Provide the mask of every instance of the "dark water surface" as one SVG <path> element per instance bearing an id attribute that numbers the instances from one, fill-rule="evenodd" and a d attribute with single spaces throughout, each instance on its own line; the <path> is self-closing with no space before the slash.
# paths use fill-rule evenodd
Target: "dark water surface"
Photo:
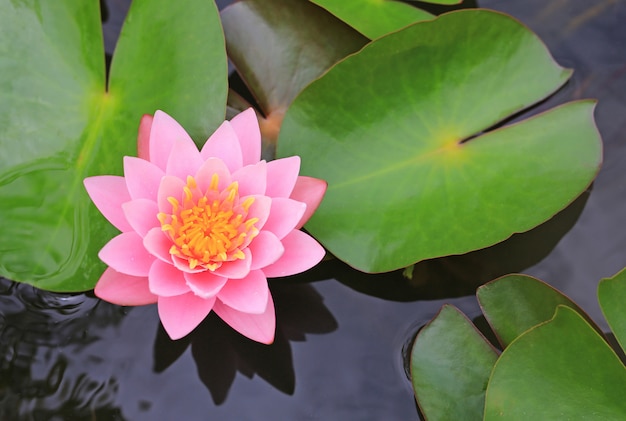
<path id="1" fill-rule="evenodd" d="M 0 420 L 348 420 L 418 420 L 418 416 L 403 357 L 416 330 L 434 315 L 443 302 L 452 302 L 472 317 L 480 314 L 473 296 L 429 301 L 417 298 L 465 294 L 475 287 L 466 281 L 494 274 L 472 259 L 450 260 L 419 268 L 429 278 L 441 276 L 441 288 L 407 285 L 398 274 L 377 277 L 360 275 L 338 264 L 328 264 L 307 275 L 272 283 L 279 321 L 276 344 L 268 347 L 245 340 L 212 316 L 189 337 L 172 343 L 160 327 L 155 306 L 124 308 L 104 303 L 88 295 L 48 294 L 0 279 Z M 595 117 L 605 143 L 605 162 L 578 221 L 548 256 L 524 272 L 546 280 L 568 294 L 597 320 L 601 318 L 595 295 L 598 279 L 612 275 L 626 265 L 626 6 L 626 2 L 605 0 L 484 0 L 479 5 L 511 13 L 541 36 L 560 64 L 576 69 L 571 83 L 540 107 L 545 108 L 576 98 L 599 98 Z M 521 262 L 538 260 L 543 256 L 526 259 L 519 255 L 550 247 L 558 240 L 537 240 L 533 247 L 514 247 L 494 255 L 494 265 L 519 257 Z M 127 1 L 110 0 L 104 40 L 112 46 Z M 383 283 L 393 288 L 381 289 Z"/>

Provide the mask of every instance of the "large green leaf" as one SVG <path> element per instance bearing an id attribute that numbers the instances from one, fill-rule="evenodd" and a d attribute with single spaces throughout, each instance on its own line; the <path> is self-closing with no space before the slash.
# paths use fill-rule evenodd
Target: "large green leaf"
<path id="1" fill-rule="evenodd" d="M 593 101 L 574 102 L 510 126 L 486 132 L 488 128 L 551 94 L 567 80 L 571 72 L 558 66 L 538 38 L 524 26 L 506 15 L 484 10 L 465 10 L 446 14 L 434 20 L 419 23 L 378 39 L 330 69 L 324 76 L 310 84 L 294 101 L 285 116 L 278 143 L 278 156 L 301 155 L 303 174 L 326 179 L 330 184 L 324 200 L 306 228 L 334 254 L 355 268 L 369 272 L 389 271 L 429 258 L 464 253 L 498 243 L 514 233 L 526 231 L 551 217 L 578 196 L 594 178 L 601 161 L 601 142 L 592 117 Z"/>
<path id="2" fill-rule="evenodd" d="M 460 311 L 451 305 L 444 305 L 438 315 L 418 333 L 411 352 L 411 375 L 417 399 L 423 414 L 430 420 L 482 420 L 485 392 L 491 371 L 498 357 L 495 350 Z"/>
<path id="3" fill-rule="evenodd" d="M 503 352 L 494 367 L 486 393 L 485 420 L 589 420 L 626 420 L 626 401 L 623 397 L 626 389 L 626 369 L 614 352 L 598 333 L 575 311 L 565 306 L 559 306 L 552 320 L 531 329 L 512 342 Z"/>
<path id="4" fill-rule="evenodd" d="M 595 325 L 585 314 L 583 310 L 566 296 L 546 283 L 526 275 L 508 275 L 490 282 L 478 288 L 476 295 L 486 318 L 502 345 L 507 346 L 516 338 L 529 329 L 552 318 L 558 305 L 566 306 L 585 316 L 590 324 Z"/>
<path id="5" fill-rule="evenodd" d="M 374 39 L 402 28 L 412 23 L 431 19 L 435 16 L 429 13 L 411 5 L 398 1 L 364 0 L 309 0 L 322 7 L 348 24 L 370 39 Z"/>
<path id="6" fill-rule="evenodd" d="M 105 85 L 104 54 L 98 1 L 94 0 L 0 0 L 0 180 L 0 221 L 0 275 L 45 289 L 69 291 L 91 289 L 104 268 L 96 253 L 116 232 L 91 203 L 82 185 L 84 177 L 97 174 L 121 174 L 122 155 L 136 155 L 136 132 L 141 115 L 161 108 L 177 118 L 199 142 L 224 118 L 227 70 L 223 36 L 215 3 L 202 0 L 193 0 L 182 3 L 160 0 L 133 2 L 113 59 L 108 90 Z"/>
<path id="7" fill-rule="evenodd" d="M 620 345 L 622 349 L 626 351 L 626 268 L 610 278 L 606 278 L 601 280 L 598 287 L 598 299 L 603 313 L 612 331 Z"/>

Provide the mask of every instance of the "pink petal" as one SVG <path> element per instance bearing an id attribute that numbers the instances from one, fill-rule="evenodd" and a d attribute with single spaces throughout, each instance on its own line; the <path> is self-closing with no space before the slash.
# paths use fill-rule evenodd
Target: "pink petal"
<path id="1" fill-rule="evenodd" d="M 158 209 L 156 204 L 153 200 L 143 199 L 136 199 L 123 204 L 122 207 L 127 220 L 133 229 L 142 237 L 144 237 L 150 229 L 157 227 L 160 229 L 160 223 L 157 217 Z"/>
<path id="2" fill-rule="evenodd" d="M 243 166 L 253 164 L 259 161 L 261 157 L 261 135 L 258 120 L 255 111 L 251 108 L 249 108 L 233 118 L 230 123 L 238 138 L 241 146 L 243 162 Z"/>
<path id="3" fill-rule="evenodd" d="M 171 214 L 172 210 L 172 206 L 168 199 L 169 197 L 173 197 L 180 202 L 182 200 L 183 190 L 187 183 L 175 176 L 166 175 L 162 178 L 157 195 L 157 203 L 159 211 L 160 212 Z"/>
<path id="4" fill-rule="evenodd" d="M 188 286 L 194 293 L 202 298 L 207 298 L 214 297 L 228 281 L 228 279 L 224 277 L 216 275 L 209 271 L 204 271 L 197 273 L 185 273 L 184 276 Z"/>
<path id="5" fill-rule="evenodd" d="M 293 230 L 296 225 L 301 219 L 306 209 L 306 204 L 287 198 L 278 197 L 272 199 L 270 214 L 262 230 L 267 230 L 273 232 L 280 240 Z"/>
<path id="6" fill-rule="evenodd" d="M 269 292 L 267 280 L 262 271 L 251 271 L 244 279 L 230 279 L 217 295 L 217 297 L 222 303 L 235 310 L 246 313 L 259 314 L 263 313 L 266 309 Z"/>
<path id="7" fill-rule="evenodd" d="M 185 278 L 182 273 L 171 264 L 166 263 L 159 260 L 155 260 L 151 267 L 148 277 L 150 291 L 155 295 L 167 297 L 181 295 L 190 292 L 190 289 L 186 282 Z"/>
<path id="8" fill-rule="evenodd" d="M 252 255 L 251 270 L 261 269 L 277 261 L 281 257 L 285 250 L 281 241 L 272 233 L 268 231 L 261 231 L 253 240 L 248 247 Z"/>
<path id="9" fill-rule="evenodd" d="M 210 312 L 216 300 L 215 298 L 203 299 L 191 292 L 183 295 L 168 297 L 158 297 L 158 310 L 159 316 L 164 327 L 171 339 L 175 340 L 184 337 L 197 327 L 206 317 Z"/>
<path id="10" fill-rule="evenodd" d="M 266 167 L 267 165 L 265 161 L 260 161 L 253 165 L 249 165 L 242 168 L 232 174 L 232 181 L 237 181 L 239 186 L 239 193 L 240 197 L 250 195 L 264 195 L 266 190 L 267 172 Z"/>
<path id="11" fill-rule="evenodd" d="M 147 161 L 150 159 L 149 150 L 150 133 L 153 120 L 153 116 L 148 114 L 144 114 L 141 119 L 138 131 L 138 137 L 137 148 L 138 152 L 137 156 L 142 159 Z"/>
<path id="12" fill-rule="evenodd" d="M 311 268 L 321 261 L 325 254 L 324 248 L 314 239 L 302 231 L 294 230 L 281 240 L 285 248 L 285 252 L 278 261 L 264 268 L 263 271 L 268 278 L 277 277 L 288 276 L 302 272 Z"/>
<path id="13" fill-rule="evenodd" d="M 132 227 L 128 223 L 122 210 L 122 204 L 132 199 L 128 192 L 124 178 L 119 176 L 100 176 L 88 177 L 82 181 L 91 199 L 99 211 L 103 214 L 105 218 L 119 230 L 123 232 L 132 231 Z"/>
<path id="14" fill-rule="evenodd" d="M 267 169 L 267 182 L 266 195 L 273 197 L 290 197 L 293 189 L 296 183 L 300 167 L 300 159 L 297 155 L 285 158 L 279 159 L 268 162 Z"/>
<path id="15" fill-rule="evenodd" d="M 176 268 L 182 272 L 187 273 L 197 273 L 204 272 L 206 269 L 200 266 L 196 266 L 194 269 L 190 269 L 189 262 L 186 258 L 182 258 L 175 255 L 171 255 L 171 260 Z"/>
<path id="16" fill-rule="evenodd" d="M 272 199 L 266 196 L 260 196 L 256 195 L 258 196 L 253 196 L 255 200 L 254 201 L 248 210 L 248 214 L 247 218 L 258 218 L 259 220 L 255 225 L 259 230 L 263 228 L 270 214 L 271 208 Z M 240 201 L 245 201 L 248 197 L 242 197 Z"/>
<path id="17" fill-rule="evenodd" d="M 225 121 L 206 142 L 201 151 L 201 155 L 204 160 L 213 157 L 220 158 L 226 165 L 231 173 L 242 167 L 242 152 L 240 143 L 236 133 L 228 121 Z"/>
<path id="18" fill-rule="evenodd" d="M 136 233 L 131 231 L 120 234 L 109 241 L 100 251 L 98 255 L 101 260 L 117 271 L 129 275 L 136 276 L 147 277 L 154 258 L 143 246 L 143 239 Z"/>
<path id="19" fill-rule="evenodd" d="M 166 170 L 168 159 L 173 146 L 177 139 L 187 140 L 193 142 L 182 126 L 167 114 L 160 110 L 155 113 L 152 124 L 150 134 L 149 150 L 150 156 L 150 161 L 156 165 L 164 171 Z"/>
<path id="20" fill-rule="evenodd" d="M 241 279 L 249 275 L 250 270 L 251 260 L 251 254 L 248 249 L 244 249 L 243 252 L 246 258 L 223 262 L 221 266 L 212 272 L 217 275 L 232 279 Z"/>
<path id="21" fill-rule="evenodd" d="M 276 324 L 274 305 L 271 294 L 268 297 L 266 309 L 262 314 L 253 314 L 240 312 L 224 304 L 217 300 L 213 308 L 220 318 L 221 318 L 234 329 L 243 335 L 255 341 L 266 344 L 271 344 L 274 340 Z"/>
<path id="22" fill-rule="evenodd" d="M 134 306 L 151 304 L 157 302 L 157 297 L 149 291 L 148 284 L 148 278 L 131 276 L 117 272 L 111 268 L 107 268 L 100 278 L 95 287 L 95 295 L 104 300 L 111 303 L 123 306 Z"/>
<path id="23" fill-rule="evenodd" d="M 155 165 L 142 159 L 133 157 L 124 157 L 124 172 L 126 185 L 132 199 L 145 198 L 145 199 L 156 200 L 158 189 L 162 178 L 165 174 L 162 170 Z"/>
<path id="24" fill-rule="evenodd" d="M 171 264 L 172 260 L 170 252 L 173 243 L 169 237 L 164 233 L 160 227 L 155 227 L 148 231 L 143 240 L 143 246 L 149 253 L 166 263 Z"/>
<path id="25" fill-rule="evenodd" d="M 185 181 L 189 175 L 194 176 L 204 161 L 200 156 L 200 154 L 195 144 L 191 139 L 187 138 L 188 139 L 177 139 L 173 146 L 167 163 L 166 174 L 176 176 Z"/>
<path id="26" fill-rule="evenodd" d="M 230 172 L 222 160 L 218 158 L 209 158 L 201 165 L 196 174 L 196 180 L 198 188 L 204 193 L 206 192 L 210 185 L 214 174 L 218 174 L 218 190 L 221 191 L 231 184 L 231 177 Z"/>
<path id="27" fill-rule="evenodd" d="M 292 192 L 290 198 L 298 201 L 306 203 L 306 210 L 300 221 L 296 226 L 296 230 L 300 228 L 309 220 L 320 204 L 326 191 L 328 183 L 324 180 L 305 176 L 299 176 Z"/>

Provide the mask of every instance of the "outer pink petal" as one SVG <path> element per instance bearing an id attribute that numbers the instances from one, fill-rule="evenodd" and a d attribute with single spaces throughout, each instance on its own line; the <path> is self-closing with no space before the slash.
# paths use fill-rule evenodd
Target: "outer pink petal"
<path id="1" fill-rule="evenodd" d="M 220 267 L 213 272 L 217 275 L 225 277 L 231 279 L 241 279 L 249 275 L 251 263 L 251 253 L 248 249 L 244 249 L 243 252 L 245 254 L 245 258 L 231 261 L 224 262 Z"/>
<path id="2" fill-rule="evenodd" d="M 179 339 L 187 335 L 199 325 L 210 312 L 216 300 L 215 298 L 203 299 L 191 292 L 183 295 L 168 297 L 158 297 L 158 312 L 163 325 L 170 338 L 174 340 Z"/>
<path id="3" fill-rule="evenodd" d="M 260 314 L 265 311 L 269 294 L 267 279 L 261 270 L 251 271 L 244 279 L 230 279 L 217 295 L 217 298 L 224 304 L 235 310 L 240 311 L 245 313 Z"/>
<path id="4" fill-rule="evenodd" d="M 193 142 L 182 126 L 167 114 L 160 110 L 155 113 L 151 128 L 149 145 L 150 161 L 156 165 L 164 171 L 166 170 L 168 159 L 175 142 L 178 139 L 188 140 Z"/>
<path id="5" fill-rule="evenodd" d="M 267 172 L 266 167 L 267 165 L 265 161 L 260 161 L 253 165 L 249 165 L 242 168 L 232 174 L 232 181 L 237 181 L 239 186 L 239 193 L 240 197 L 250 195 L 264 195 L 266 190 Z"/>
<path id="6" fill-rule="evenodd" d="M 259 230 L 263 228 L 270 214 L 271 208 L 272 199 L 266 196 L 262 196 L 256 195 L 254 201 L 248 210 L 248 218 L 258 218 L 259 220 L 255 225 Z M 241 201 L 245 201 L 247 197 L 241 197 Z"/>
<path id="7" fill-rule="evenodd" d="M 290 198 L 298 201 L 306 203 L 306 210 L 296 227 L 298 229 L 302 227 L 309 220 L 320 204 L 326 191 L 328 183 L 324 180 L 305 176 L 299 176 Z"/>
<path id="8" fill-rule="evenodd" d="M 149 253 L 166 263 L 171 264 L 172 260 L 170 250 L 173 243 L 166 234 L 162 231 L 160 227 L 155 227 L 148 231 L 148 232 L 143 239 L 143 245 Z"/>
<path id="9" fill-rule="evenodd" d="M 238 138 L 241 146 L 243 162 L 243 166 L 253 164 L 259 161 L 261 157 L 261 135 L 258 120 L 255 111 L 251 108 L 249 108 L 233 118 L 230 123 Z"/>
<path id="10" fill-rule="evenodd" d="M 273 197 L 290 197 L 291 194 L 297 179 L 300 167 L 300 158 L 297 156 L 290 157 L 279 159 L 268 162 L 267 169 L 267 182 L 266 195 Z"/>
<path id="11" fill-rule="evenodd" d="M 301 202 L 286 198 L 279 197 L 277 198 L 273 198 L 269 217 L 262 229 L 273 232 L 279 239 L 281 239 L 294 229 L 294 228 L 301 219 L 306 209 L 306 205 Z"/>
<path id="12" fill-rule="evenodd" d="M 148 284 L 148 278 L 144 277 L 136 277 L 120 273 L 111 268 L 107 268 L 100 278 L 95 287 L 95 294 L 100 298 L 111 303 L 124 306 L 134 306 L 150 304 L 157 302 L 157 297 L 149 291 Z"/>
<path id="13" fill-rule="evenodd" d="M 155 258 L 147 251 L 143 245 L 143 239 L 136 233 L 132 231 L 120 234 L 109 241 L 100 251 L 98 255 L 101 260 L 117 271 L 125 274 L 134 276 L 147 277 L 151 266 Z"/>
<path id="14" fill-rule="evenodd" d="M 277 261 L 283 254 L 285 250 L 281 241 L 272 233 L 268 231 L 261 231 L 248 246 L 248 250 L 250 250 L 252 257 L 251 270 L 261 269 Z"/>
<path id="15" fill-rule="evenodd" d="M 149 288 L 152 293 L 159 296 L 175 296 L 184 294 L 190 292 L 190 289 L 186 282 L 185 278 L 182 273 L 171 264 L 165 263 L 160 260 L 155 260 L 151 267 L 148 278 L 149 280 Z"/>
<path id="16" fill-rule="evenodd" d="M 154 116 L 146 114 L 141 117 L 138 133 L 137 152 L 138 152 L 137 156 L 142 159 L 149 161 L 150 157 L 149 153 L 149 149 L 150 133 L 153 120 Z"/>
<path id="17" fill-rule="evenodd" d="M 171 213 L 172 209 L 172 206 L 167 199 L 172 196 L 180 202 L 183 194 L 183 189 L 186 185 L 186 183 L 178 177 L 166 175 L 162 178 L 157 195 L 157 204 L 160 212 Z"/>
<path id="18" fill-rule="evenodd" d="M 302 231 L 294 230 L 281 240 L 285 248 L 285 252 L 279 260 L 273 264 L 262 269 L 268 278 L 277 277 L 288 276 L 302 272 L 311 268 L 321 261 L 325 254 L 324 248 L 314 239 Z"/>
<path id="19" fill-rule="evenodd" d="M 124 178 L 119 176 L 100 176 L 88 177 L 82 181 L 91 199 L 100 212 L 105 216 L 105 218 L 119 230 L 123 232 L 132 231 L 132 227 L 128 223 L 122 210 L 122 204 L 132 199 L 128 192 Z"/>
<path id="20" fill-rule="evenodd" d="M 188 139 L 177 139 L 173 146 L 167 163 L 166 174 L 176 176 L 183 180 L 187 180 L 187 176 L 194 176 L 204 161 L 200 156 L 200 154 L 195 144 L 191 139 L 187 138 Z"/>
<path id="21" fill-rule="evenodd" d="M 266 309 L 262 314 L 253 314 L 240 312 L 222 303 L 218 300 L 214 305 L 213 309 L 218 315 L 221 318 L 234 329 L 243 335 L 255 341 L 266 344 L 271 344 L 274 340 L 276 324 L 274 305 L 271 294 L 268 297 Z"/>
<path id="22" fill-rule="evenodd" d="M 229 169 L 231 173 L 242 167 L 242 152 L 240 143 L 236 133 L 228 121 L 225 121 L 206 142 L 201 151 L 201 155 L 204 160 L 212 157 L 216 157 L 222 159 Z"/>
<path id="23" fill-rule="evenodd" d="M 131 226 L 141 237 L 145 237 L 145 236 L 149 230 L 156 227 L 160 227 L 160 223 L 157 218 L 158 208 L 155 201 L 146 199 L 136 199 L 123 204 L 122 207 L 127 220 Z"/>
<path id="24" fill-rule="evenodd" d="M 162 178 L 165 174 L 160 168 L 153 164 L 140 158 L 130 157 L 124 157 L 124 171 L 126 184 L 129 193 L 132 199 L 145 198 L 145 199 L 156 200 L 158 189 Z"/>
<path id="25" fill-rule="evenodd" d="M 210 185 L 214 174 L 218 174 L 218 190 L 222 190 L 231 184 L 231 177 L 230 172 L 222 160 L 218 158 L 209 158 L 201 165 L 196 174 L 196 181 L 199 188 L 204 194 Z"/>
<path id="26" fill-rule="evenodd" d="M 224 277 L 216 275 L 208 270 L 203 272 L 195 273 L 185 273 L 184 275 L 187 285 L 194 293 L 202 298 L 207 298 L 214 297 L 221 289 L 227 283 L 228 279 Z"/>

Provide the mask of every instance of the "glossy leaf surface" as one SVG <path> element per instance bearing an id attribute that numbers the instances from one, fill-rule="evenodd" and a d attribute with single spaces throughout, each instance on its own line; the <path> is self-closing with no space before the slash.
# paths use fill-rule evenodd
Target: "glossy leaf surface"
<path id="1" fill-rule="evenodd" d="M 495 350 L 460 311 L 451 305 L 444 305 L 438 315 L 418 333 L 411 352 L 411 373 L 414 389 L 422 412 L 428 420 L 481 420 L 484 406 L 484 393 L 492 368 L 498 357 Z"/>
<path id="2" fill-rule="evenodd" d="M 536 35 L 510 17 L 485 10 L 451 12 L 431 21 L 419 23 L 376 40 L 355 55 L 348 57 L 306 88 L 288 110 L 279 136 L 278 156 L 301 155 L 303 174 L 326 179 L 330 185 L 322 204 L 306 228 L 334 254 L 355 268 L 368 272 L 381 272 L 400 268 L 425 259 L 468 252 L 500 242 L 516 232 L 526 231 L 546 220 L 566 206 L 591 183 L 601 162 L 601 142 L 592 118 L 593 101 L 571 103 L 513 125 L 483 132 L 497 123 L 550 95 L 565 82 L 571 73 L 557 65 Z"/>
<path id="3" fill-rule="evenodd" d="M 485 420 L 525 420 L 535 419 L 608 420 L 626 419 L 626 402 L 623 398 L 623 393 L 626 388 L 626 369 L 617 356 L 600 335 L 575 311 L 565 306 L 559 306 L 553 319 L 528 331 L 511 343 L 503 352 L 495 365 L 486 393 Z"/>
<path id="4" fill-rule="evenodd" d="M 535 278 L 525 275 L 508 275 L 490 282 L 478 288 L 476 295 L 486 318 L 502 345 L 507 346 L 517 337 L 530 328 L 551 319 L 558 305 L 566 306 L 584 315 L 583 310 L 567 297 L 549 285 Z"/>
<path id="5" fill-rule="evenodd" d="M 370 39 L 374 39 L 402 28 L 412 23 L 433 19 L 433 15 L 418 8 L 402 2 L 396 1 L 364 0 L 310 0 L 314 3 L 322 7 L 348 24 Z"/>
<path id="6" fill-rule="evenodd" d="M 243 0 L 233 4 L 222 11 L 221 16 L 229 57 L 256 100 L 262 113 L 266 116 L 276 113 L 283 113 L 293 99 L 305 86 L 339 60 L 361 48 L 368 40 L 344 23 L 318 6 L 306 1 L 280 0 Z"/>
<path id="7" fill-rule="evenodd" d="M 626 269 L 624 269 L 611 278 L 606 278 L 601 280 L 598 287 L 598 299 L 603 313 L 612 331 L 620 345 L 622 350 L 626 350 Z"/>
<path id="8" fill-rule="evenodd" d="M 116 232 L 91 203 L 82 185 L 84 177 L 99 174 L 121 174 L 123 155 L 136 155 L 137 128 L 142 115 L 161 109 L 176 117 L 200 143 L 224 119 L 227 85 L 227 66 L 218 13 L 213 2 L 198 0 L 181 3 L 164 0 L 133 2 L 114 55 L 107 89 L 105 79 L 105 62 L 98 1 L 77 0 L 36 0 L 20 1 L 0 0 L 0 149 L 0 219 L 3 227 L 0 233 L 0 275 L 50 290 L 73 291 L 91 289 L 104 269 L 96 253 Z"/>

